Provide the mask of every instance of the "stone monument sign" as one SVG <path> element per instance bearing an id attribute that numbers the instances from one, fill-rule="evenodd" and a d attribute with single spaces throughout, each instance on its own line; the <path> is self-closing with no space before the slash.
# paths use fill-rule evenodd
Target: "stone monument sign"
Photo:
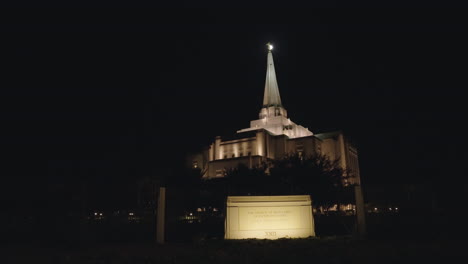
<path id="1" fill-rule="evenodd" d="M 309 195 L 293 195 L 289 196 L 228 196 L 227 201 L 227 210 L 225 224 L 225 239 L 245 239 L 249 238 L 266 239 L 289 238 L 302 238 L 315 236 L 313 214 L 312 216 L 311 200 Z"/>

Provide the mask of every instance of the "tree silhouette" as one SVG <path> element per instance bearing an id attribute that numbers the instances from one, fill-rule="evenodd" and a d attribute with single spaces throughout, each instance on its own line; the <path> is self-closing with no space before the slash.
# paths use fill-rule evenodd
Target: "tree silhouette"
<path id="1" fill-rule="evenodd" d="M 262 167 L 250 168 L 240 163 L 237 167 L 227 170 L 226 175 L 225 183 L 227 187 L 226 195 L 295 195 L 306 194 L 311 195 L 315 206 L 329 207 L 335 204 L 346 203 L 352 203 L 353 199 L 351 186 L 344 183 L 348 173 L 339 164 L 339 160 L 331 160 L 322 155 L 308 156 L 304 157 L 298 154 L 290 154 L 281 159 L 273 160 L 268 163 L 264 163 Z"/>
<path id="2" fill-rule="evenodd" d="M 352 201 L 352 189 L 350 185 L 345 184 L 348 172 L 339 165 L 339 160 L 330 160 L 327 156 L 319 155 L 308 156 L 304 157 L 298 154 L 290 154 L 281 159 L 272 161 L 272 166 L 270 170 L 270 176 L 280 182 L 285 186 L 282 188 L 290 194 L 310 194 L 315 206 L 329 207 L 334 204 L 349 203 Z"/>
<path id="3" fill-rule="evenodd" d="M 265 172 L 265 168 L 261 167 L 249 168 L 243 164 L 239 164 L 237 167 L 226 170 L 227 192 L 228 195 L 268 195 L 268 186 L 270 182 L 268 176 Z"/>

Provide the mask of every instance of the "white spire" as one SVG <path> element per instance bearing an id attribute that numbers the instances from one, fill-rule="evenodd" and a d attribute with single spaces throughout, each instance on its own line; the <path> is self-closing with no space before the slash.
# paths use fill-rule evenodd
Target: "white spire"
<path id="1" fill-rule="evenodd" d="M 266 77 L 264 94 L 263 107 L 278 106 L 276 107 L 282 106 L 276 76 L 273 58 L 271 50 L 274 48 L 270 43 L 267 44 L 268 48 L 267 69 Z"/>
<path id="2" fill-rule="evenodd" d="M 285 135 L 289 138 L 296 138 L 310 136 L 314 134 L 305 127 L 296 124 L 287 117 L 287 112 L 282 105 L 276 78 L 276 75 L 273 60 L 272 51 L 273 47 L 269 42 L 267 45 L 269 50 L 267 60 L 267 69 L 263 105 L 260 111 L 258 120 L 252 120 L 250 123 L 250 128 L 241 129 L 236 132 L 240 133 L 264 129 L 273 135 Z"/>

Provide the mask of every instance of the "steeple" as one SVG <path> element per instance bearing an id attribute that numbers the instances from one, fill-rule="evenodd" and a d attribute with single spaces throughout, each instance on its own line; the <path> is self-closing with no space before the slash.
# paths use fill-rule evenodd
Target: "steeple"
<path id="1" fill-rule="evenodd" d="M 270 42 L 266 45 L 268 46 L 267 65 L 266 77 L 264 94 L 263 105 L 259 115 L 260 118 L 276 116 L 287 116 L 286 111 L 282 106 L 280 95 L 277 82 L 272 52 L 273 46 Z"/>
<path id="2" fill-rule="evenodd" d="M 275 70 L 272 52 L 273 46 L 269 43 L 266 45 L 268 46 L 267 67 L 265 86 L 264 94 L 263 107 L 276 106 L 281 106 L 281 100 L 278 87 Z"/>
<path id="3" fill-rule="evenodd" d="M 272 51 L 273 47 L 272 44 L 268 43 L 267 67 L 263 106 L 260 111 L 258 120 L 251 120 L 249 128 L 238 130 L 237 133 L 241 133 L 249 131 L 265 130 L 272 135 L 284 135 L 291 139 L 310 136 L 314 135 L 311 131 L 304 127 L 296 124 L 287 117 L 287 112 L 282 105 L 277 82 L 273 59 Z"/>

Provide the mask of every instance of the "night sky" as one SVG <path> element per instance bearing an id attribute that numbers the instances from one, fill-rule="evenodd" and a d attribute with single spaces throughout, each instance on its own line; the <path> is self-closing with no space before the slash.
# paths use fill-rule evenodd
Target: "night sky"
<path id="1" fill-rule="evenodd" d="M 50 12 L 19 11 L 1 25 L 2 102 L 0 115 L 3 181 L 2 195 L 15 207 L 19 202 L 23 206 L 71 180 L 79 185 L 81 181 L 91 182 L 102 189 L 101 196 L 125 200 L 125 184 L 139 177 L 162 174 L 177 170 L 186 154 L 207 145 L 218 135 L 229 135 L 249 126 L 250 120 L 256 119 L 262 103 L 266 66 L 266 42 L 272 42 L 278 81 L 282 101 L 292 120 L 316 133 L 341 129 L 356 142 L 359 148 L 362 184 L 389 183 L 439 182 L 446 190 L 462 190 L 466 185 L 464 165 L 466 161 L 465 113 L 466 97 L 466 29 L 460 15 L 443 11 L 371 12 L 348 11 L 339 13 L 291 10 L 286 14 L 277 10 L 271 13 L 270 20 L 257 17 L 259 11 L 226 15 L 212 11 L 132 11 L 117 10 Z M 291 17 L 296 18 L 277 20 L 271 18 Z"/>

